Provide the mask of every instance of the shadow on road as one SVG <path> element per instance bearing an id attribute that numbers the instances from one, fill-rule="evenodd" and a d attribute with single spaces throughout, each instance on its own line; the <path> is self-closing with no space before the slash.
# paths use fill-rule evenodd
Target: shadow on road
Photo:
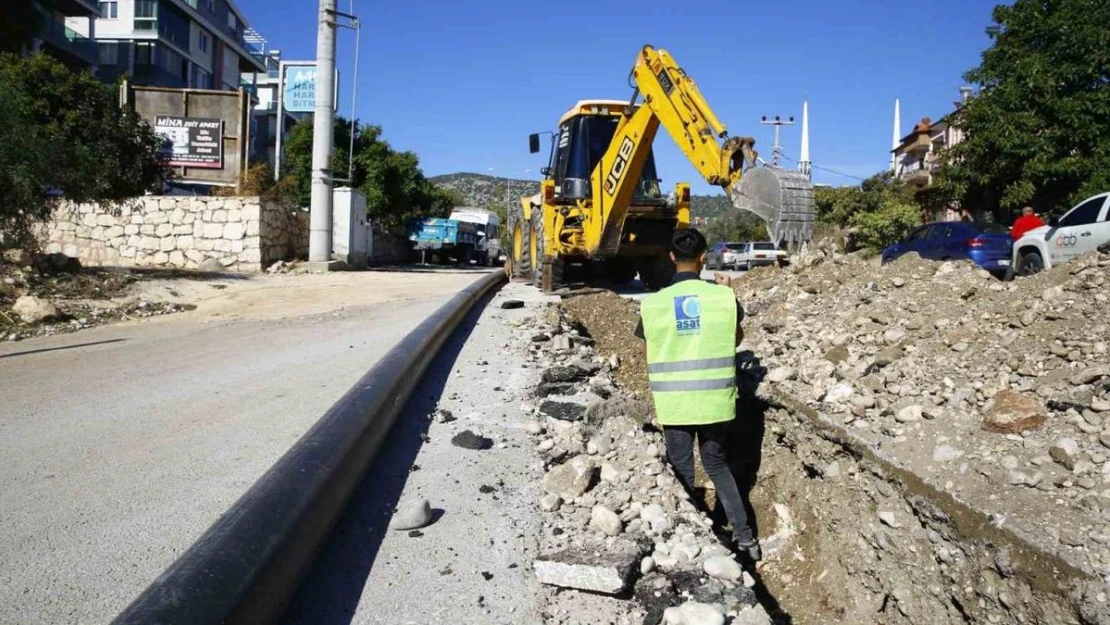
<path id="1" fill-rule="evenodd" d="M 0 354 L 0 359 L 16 357 L 48 352 L 67 350 L 100 345 L 123 342 L 127 339 L 111 339 L 106 340 L 82 343 L 71 345 L 56 347 L 28 350 L 5 354 Z"/>
<path id="2" fill-rule="evenodd" d="M 388 525 L 423 443 L 430 423 L 429 416 L 437 405 L 460 352 L 493 294 L 490 294 L 473 309 L 443 346 L 426 371 L 408 403 L 397 419 L 331 535 L 280 622 L 289 625 L 306 623 L 339 624 L 350 623 L 359 604 L 366 583 L 388 529 Z"/>

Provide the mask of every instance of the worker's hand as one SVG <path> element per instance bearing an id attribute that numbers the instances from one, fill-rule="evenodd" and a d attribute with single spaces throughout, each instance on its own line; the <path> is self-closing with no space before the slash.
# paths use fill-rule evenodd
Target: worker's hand
<path id="1" fill-rule="evenodd" d="M 721 273 L 714 273 L 714 279 L 716 284 L 724 286 L 731 286 L 731 277 L 725 274 Z"/>

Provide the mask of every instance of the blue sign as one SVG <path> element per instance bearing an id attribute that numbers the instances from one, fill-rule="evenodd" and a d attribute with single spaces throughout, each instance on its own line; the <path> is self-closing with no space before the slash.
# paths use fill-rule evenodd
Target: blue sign
<path id="1" fill-rule="evenodd" d="M 286 111 L 294 113 L 313 113 L 315 108 L 316 81 L 317 71 L 315 65 L 292 65 L 286 66 L 283 89 L 283 107 Z"/>
<path id="2" fill-rule="evenodd" d="M 676 321 L 676 330 L 679 335 L 683 335 L 696 334 L 700 333 L 700 302 L 697 295 L 685 295 L 683 296 L 674 297 L 674 306 Z"/>

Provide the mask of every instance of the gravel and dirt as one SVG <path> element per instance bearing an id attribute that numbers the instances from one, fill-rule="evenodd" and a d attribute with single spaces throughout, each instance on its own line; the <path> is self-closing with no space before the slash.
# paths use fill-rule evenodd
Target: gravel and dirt
<path id="1" fill-rule="evenodd" d="M 737 437 L 737 446 L 749 445 L 754 431 L 762 440 L 758 479 L 751 494 L 767 556 L 760 573 L 769 593 L 795 623 L 1108 623 L 1107 582 L 1110 577 L 1110 434 L 1103 422 L 1110 417 L 1107 284 L 1110 255 L 1092 255 L 1032 278 L 1003 283 L 966 263 L 930 263 L 912 256 L 882 268 L 859 257 L 820 250 L 807 253 L 788 269 L 760 268 L 733 283 L 746 312 L 743 377 L 752 393 L 741 407 L 741 419 L 758 426 Z M 623 366 L 614 373 L 626 387 L 644 397 L 646 378 L 639 341 L 632 337 L 638 304 L 610 294 L 566 297 L 563 305 L 592 337 L 601 356 L 617 354 Z"/>

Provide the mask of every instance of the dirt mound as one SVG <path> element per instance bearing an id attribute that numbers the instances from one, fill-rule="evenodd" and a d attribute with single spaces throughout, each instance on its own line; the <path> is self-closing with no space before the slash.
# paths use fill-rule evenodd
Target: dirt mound
<path id="1" fill-rule="evenodd" d="M 861 622 L 882 611 L 884 622 L 1059 622 L 1083 618 L 1092 623 L 1110 622 L 1097 599 L 1110 577 L 1110 353 L 1110 254 L 1091 254 L 1033 277 L 1004 283 L 968 262 L 931 262 L 912 255 L 885 266 L 859 256 L 814 249 L 788 267 L 754 270 L 733 284 L 746 313 L 744 347 L 763 378 L 757 385 L 761 398 L 790 397 L 796 408 L 765 415 L 774 440 L 763 441 L 763 470 L 753 493 L 763 536 L 802 527 L 788 544 L 800 555 L 771 560 L 763 571 L 768 588 L 780 596 L 798 623 Z M 618 373 L 622 382 L 648 396 L 641 341 L 632 338 L 638 307 L 610 294 L 570 299 L 564 305 L 592 333 L 602 354 L 617 353 L 630 364 Z"/>
<path id="2" fill-rule="evenodd" d="M 646 358 L 644 343 L 634 335 L 639 320 L 638 307 L 636 303 L 612 293 L 600 293 L 569 298 L 562 305 L 572 318 L 583 324 L 596 341 L 596 352 L 607 358 L 616 353 L 619 359 L 619 366 L 616 371 L 617 378 L 635 397 L 644 398 L 648 397 Z"/>

